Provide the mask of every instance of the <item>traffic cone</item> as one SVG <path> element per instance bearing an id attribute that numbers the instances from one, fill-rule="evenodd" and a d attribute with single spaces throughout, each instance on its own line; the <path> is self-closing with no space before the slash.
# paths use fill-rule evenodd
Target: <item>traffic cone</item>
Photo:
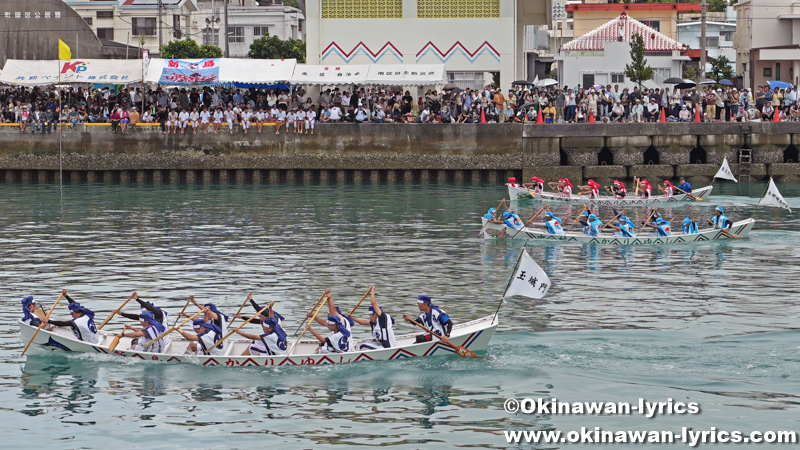
<path id="1" fill-rule="evenodd" d="M 590 113 L 589 116 L 588 123 L 596 123 L 595 118 L 595 117 L 594 113 Z"/>
<path id="2" fill-rule="evenodd" d="M 695 109 L 695 115 L 694 122 L 702 122 L 701 118 L 701 114 L 700 112 L 701 108 L 698 104 L 697 107 Z"/>
<path id="3" fill-rule="evenodd" d="M 781 122 L 780 115 L 780 110 L 777 108 L 776 107 L 774 114 L 773 122 Z"/>
<path id="4" fill-rule="evenodd" d="M 485 116 L 485 112 L 482 108 L 481 110 L 480 123 L 487 123 L 486 120 Z"/>
<path id="5" fill-rule="evenodd" d="M 540 107 L 538 114 L 536 123 L 538 124 L 542 124 L 544 123 L 543 116 L 543 112 L 541 108 Z"/>
<path id="6" fill-rule="evenodd" d="M 662 105 L 662 109 L 661 114 L 659 120 L 660 123 L 666 123 L 667 121 L 665 108 Z"/>

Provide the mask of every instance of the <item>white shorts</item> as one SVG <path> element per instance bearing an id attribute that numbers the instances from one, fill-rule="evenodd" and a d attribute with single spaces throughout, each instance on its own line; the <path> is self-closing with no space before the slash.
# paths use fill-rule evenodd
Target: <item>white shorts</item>
<path id="1" fill-rule="evenodd" d="M 249 349 L 251 355 L 256 356 L 268 355 L 267 349 L 263 341 L 259 340 L 253 342 Z"/>
<path id="2" fill-rule="evenodd" d="M 307 120 L 306 123 L 306 128 L 313 129 L 314 129 L 316 120 Z"/>
<path id="3" fill-rule="evenodd" d="M 250 123 L 247 121 L 243 121 L 241 124 L 244 129 L 248 129 L 250 127 Z"/>
<path id="4" fill-rule="evenodd" d="M 202 119 L 202 124 L 204 124 L 204 125 L 209 123 L 209 120 L 205 119 L 203 121 Z"/>
<path id="5" fill-rule="evenodd" d="M 185 121 L 180 121 L 179 124 L 181 128 L 185 128 L 187 124 L 187 122 Z"/>
<path id="6" fill-rule="evenodd" d="M 378 341 L 372 341 L 364 342 L 359 345 L 359 350 L 369 350 L 382 349 L 383 345 Z"/>

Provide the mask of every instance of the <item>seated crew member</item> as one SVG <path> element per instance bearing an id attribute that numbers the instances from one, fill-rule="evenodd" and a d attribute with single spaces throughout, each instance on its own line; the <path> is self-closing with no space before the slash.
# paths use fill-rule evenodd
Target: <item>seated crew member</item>
<path id="1" fill-rule="evenodd" d="M 22 306 L 23 316 L 21 320 L 25 323 L 33 327 L 39 327 L 42 322 L 40 318 L 35 314 L 36 308 L 36 304 L 34 299 L 32 296 L 24 297 L 21 302 Z"/>
<path id="2" fill-rule="evenodd" d="M 603 222 L 597 218 L 596 214 L 591 214 L 588 216 L 588 220 L 580 219 L 580 223 L 584 228 L 587 235 L 592 236 L 600 236 L 602 232 L 602 228 L 604 227 Z"/>
<path id="3" fill-rule="evenodd" d="M 260 336 L 243 332 L 237 328 L 235 331 L 243 337 L 253 340 L 253 344 L 241 354 L 244 356 L 250 355 L 255 356 L 265 356 L 286 355 L 288 350 L 287 336 L 280 324 L 280 320 L 274 314 L 272 309 L 273 301 L 269 306 L 270 316 L 263 319 L 261 322 L 263 332 Z"/>
<path id="4" fill-rule="evenodd" d="M 559 192 L 561 197 L 566 198 L 571 198 L 573 190 L 573 186 L 567 178 L 563 178 L 556 182 L 550 182 L 549 184 L 554 191 Z"/>
<path id="5" fill-rule="evenodd" d="M 97 329 L 93 319 L 96 313 L 82 306 L 73 300 L 67 295 L 66 290 L 62 290 L 62 294 L 66 297 L 69 302 L 69 308 L 72 318 L 70 321 L 49 321 L 45 318 L 42 323 L 49 324 L 56 326 L 69 326 L 72 330 L 74 334 L 79 340 L 93 344 L 98 343 Z"/>
<path id="6" fill-rule="evenodd" d="M 352 332 L 352 326 L 355 323 L 351 317 L 342 313 L 340 309 L 336 306 L 333 298 L 330 294 L 330 290 L 328 287 L 324 293 L 329 296 L 327 304 L 329 309 L 329 315 L 337 315 L 341 317 L 342 324 L 346 327 L 348 332 Z M 316 321 L 323 326 L 327 326 L 329 322 L 317 316 Z M 309 318 L 313 315 L 311 311 L 307 315 Z"/>
<path id="7" fill-rule="evenodd" d="M 509 177 L 508 182 L 507 184 L 512 187 L 518 188 L 521 186 L 517 182 L 515 177 Z"/>
<path id="8" fill-rule="evenodd" d="M 332 333 L 328 338 L 324 338 L 311 327 L 311 323 L 307 324 L 306 328 L 320 341 L 320 345 L 315 352 L 319 354 L 328 353 L 345 353 L 350 351 L 352 346 L 351 333 L 346 324 L 348 321 L 338 314 L 329 314 L 326 325 Z"/>
<path id="9" fill-rule="evenodd" d="M 691 185 L 687 182 L 686 181 L 684 177 L 680 177 L 679 179 L 680 183 L 677 188 L 680 190 L 684 191 L 686 193 L 691 193 L 692 191 Z"/>
<path id="10" fill-rule="evenodd" d="M 351 317 L 354 321 L 362 325 L 371 325 L 373 341 L 362 343 L 359 347 L 360 350 L 369 350 L 381 348 L 388 348 L 396 346 L 396 342 L 393 330 L 394 319 L 388 314 L 382 311 L 377 303 L 375 295 L 375 289 L 372 285 L 370 295 L 371 305 L 369 308 L 369 320 L 360 319 L 355 317 Z"/>
<path id="11" fill-rule="evenodd" d="M 663 193 L 665 197 L 670 197 L 674 195 L 674 188 L 668 180 L 665 180 L 663 184 L 666 186 L 663 189 L 660 184 L 658 187 L 659 191 Z"/>
<path id="12" fill-rule="evenodd" d="M 278 324 L 282 323 L 285 319 L 282 315 L 274 311 L 272 307 L 274 305 L 274 301 L 268 305 L 267 313 L 261 313 L 259 317 L 251 320 L 251 323 L 258 324 L 263 324 L 263 320 L 267 319 L 269 317 L 274 317 L 277 321 Z M 247 299 L 256 312 L 262 311 L 262 307 L 252 299 L 252 294 L 253 293 L 249 294 Z M 240 314 L 235 314 L 234 317 L 237 318 L 245 318 Z"/>
<path id="13" fill-rule="evenodd" d="M 565 233 L 561 225 L 561 219 L 557 217 L 550 211 L 546 211 L 544 214 L 545 218 L 545 222 L 534 222 L 530 224 L 530 226 L 537 227 L 541 227 L 546 229 L 549 234 L 558 235 L 564 235 Z"/>
<path id="14" fill-rule="evenodd" d="M 206 350 L 210 348 L 209 356 L 219 356 L 224 355 L 225 349 L 222 343 L 215 346 L 214 344 L 223 338 L 221 330 L 216 324 L 207 322 L 202 319 L 193 320 L 194 335 L 184 331 L 180 327 L 176 330 L 187 340 L 192 341 L 189 345 L 188 350 L 198 355 L 205 355 Z"/>
<path id="15" fill-rule="evenodd" d="M 544 192 L 544 180 L 535 176 L 531 176 L 531 183 L 523 183 L 523 186 L 531 189 L 534 193 L 538 194 Z"/>
<path id="16" fill-rule="evenodd" d="M 580 190 L 582 195 L 588 195 L 590 199 L 595 199 L 599 197 L 599 189 L 601 186 L 592 179 L 587 181 L 587 185 L 580 185 L 578 186 Z"/>
<path id="17" fill-rule="evenodd" d="M 229 321 L 229 317 L 221 312 L 216 306 L 215 304 L 211 303 L 204 304 L 202 307 L 195 301 L 193 295 L 188 298 L 194 305 L 201 309 L 206 308 L 202 319 L 207 322 L 215 324 L 220 330 L 221 334 L 227 334 L 227 328 Z M 184 313 L 184 316 L 191 317 L 188 313 Z M 227 345 L 226 341 L 225 345 Z"/>
<path id="18" fill-rule="evenodd" d="M 142 328 L 138 329 L 133 327 L 128 324 L 125 324 L 123 331 L 119 333 L 119 337 L 125 337 L 138 338 L 136 344 L 131 346 L 131 350 L 142 352 L 163 353 L 168 343 L 166 337 L 156 340 L 148 349 L 147 345 L 163 333 L 167 328 L 155 318 L 153 313 L 146 311 L 140 314 L 139 317 Z M 126 330 L 132 330 L 132 331 L 126 334 Z"/>
<path id="19" fill-rule="evenodd" d="M 168 323 L 167 312 L 160 308 L 155 306 L 152 302 L 146 301 L 139 298 L 137 293 L 135 291 L 132 295 L 135 300 L 140 304 L 140 313 L 149 312 L 154 316 L 155 320 L 162 324 L 165 328 L 170 326 Z M 113 312 L 114 313 L 131 320 L 140 321 L 140 314 L 125 313 L 118 309 Z"/>
<path id="20" fill-rule="evenodd" d="M 722 206 L 718 206 L 715 208 L 714 217 L 706 220 L 717 228 L 725 230 L 729 230 L 732 226 L 732 222 L 725 216 Z"/>
<path id="21" fill-rule="evenodd" d="M 514 213 L 509 211 L 505 211 L 502 216 L 504 220 L 503 221 L 505 224 L 507 226 L 514 229 L 519 229 L 523 228 L 523 223 L 518 216 Z"/>
<path id="22" fill-rule="evenodd" d="M 667 236 L 671 236 L 671 225 L 668 221 L 661 217 L 657 217 L 653 223 L 646 223 L 645 226 L 653 228 L 657 230 L 657 235 L 662 237 Z"/>
<path id="23" fill-rule="evenodd" d="M 487 213 L 482 217 L 486 219 L 487 219 L 488 222 L 498 224 L 502 224 L 505 222 L 496 217 L 496 208 L 490 208 Z"/>
<path id="24" fill-rule="evenodd" d="M 614 224 L 606 224 L 607 227 L 617 230 L 618 232 L 613 234 L 616 237 L 636 237 L 635 227 L 634 223 L 626 216 L 625 217 L 622 213 L 618 213 L 614 208 L 613 213 L 615 217 L 618 215 L 618 221 Z"/>
<path id="25" fill-rule="evenodd" d="M 624 183 L 618 180 L 614 180 L 612 187 L 606 187 L 606 189 L 610 191 L 613 195 L 615 199 L 624 199 L 627 193 Z"/>
<path id="26" fill-rule="evenodd" d="M 697 222 L 691 220 L 691 218 L 687 217 L 683 220 L 683 233 L 686 234 L 697 234 L 698 232 L 698 227 Z"/>
<path id="27" fill-rule="evenodd" d="M 448 341 L 453 326 L 453 322 L 445 312 L 432 303 L 430 297 L 423 295 L 418 297 L 418 307 L 420 311 L 416 321 L 427 327 L 440 336 L 443 341 Z M 425 334 L 416 336 L 416 343 L 429 342 L 434 338 L 431 334 Z M 410 316 L 404 314 L 403 318 L 410 321 Z"/>
<path id="28" fill-rule="evenodd" d="M 652 198 L 651 197 L 652 191 L 652 187 L 648 181 L 649 180 L 643 179 L 639 182 L 639 186 L 642 191 L 641 198 L 646 199 Z"/>

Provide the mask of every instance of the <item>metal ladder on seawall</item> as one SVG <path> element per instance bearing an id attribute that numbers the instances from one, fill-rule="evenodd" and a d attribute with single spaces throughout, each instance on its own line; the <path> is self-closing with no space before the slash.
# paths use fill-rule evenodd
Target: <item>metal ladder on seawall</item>
<path id="1" fill-rule="evenodd" d="M 740 148 L 739 153 L 739 181 L 751 181 L 752 157 L 752 150 L 748 148 Z"/>

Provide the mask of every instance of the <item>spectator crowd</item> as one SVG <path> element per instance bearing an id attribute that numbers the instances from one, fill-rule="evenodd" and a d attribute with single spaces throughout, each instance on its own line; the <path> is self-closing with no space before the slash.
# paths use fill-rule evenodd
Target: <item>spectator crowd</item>
<path id="1" fill-rule="evenodd" d="M 0 122 L 18 124 L 21 132 L 52 132 L 56 124 L 111 123 L 113 133 L 125 133 L 130 124 L 149 123 L 159 125 L 164 133 L 232 133 L 236 130 L 261 132 L 265 123 L 275 124 L 276 135 L 283 130 L 313 135 L 316 122 L 431 123 L 536 122 L 540 115 L 544 123 L 574 123 L 589 122 L 620 123 L 657 121 L 680 122 L 694 121 L 698 110 L 702 121 L 715 122 L 740 121 L 771 121 L 778 110 L 782 121 L 800 121 L 800 93 L 799 89 L 771 89 L 767 86 L 759 87 L 753 92 L 748 88 L 700 86 L 690 89 L 620 89 L 618 85 L 595 86 L 586 90 L 579 85 L 543 88 L 520 86 L 511 89 L 505 94 L 488 86 L 482 90 L 461 89 L 431 90 L 416 98 L 408 91 L 386 87 L 363 87 L 346 90 L 338 88 L 326 89 L 314 100 L 302 89 L 241 89 L 222 87 L 158 88 L 144 91 L 137 86 L 118 90 L 110 87 L 99 89 L 40 87 L 29 88 L 11 87 L 0 90 Z"/>

